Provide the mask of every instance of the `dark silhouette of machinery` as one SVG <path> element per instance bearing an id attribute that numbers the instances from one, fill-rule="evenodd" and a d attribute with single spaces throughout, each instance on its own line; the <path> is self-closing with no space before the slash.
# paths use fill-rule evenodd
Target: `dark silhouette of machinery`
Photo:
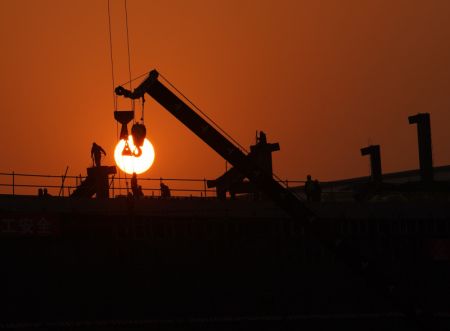
<path id="1" fill-rule="evenodd" d="M 125 141 L 125 145 L 123 151 L 122 150 L 122 155 L 127 156 L 131 156 L 132 154 L 128 144 L 128 138 L 129 134 L 127 124 L 134 119 L 134 111 L 116 111 L 115 110 L 114 115 L 115 120 L 121 124 L 120 139 L 122 139 Z"/>
<path id="2" fill-rule="evenodd" d="M 255 159 L 254 155 L 260 153 L 255 151 L 251 152 L 247 155 L 239 148 L 191 108 L 169 89 L 158 80 L 159 74 L 156 70 L 152 70 L 149 75 L 138 87 L 131 91 L 119 86 L 115 89 L 115 93 L 120 96 L 133 99 L 143 98 L 146 92 L 148 94 L 226 160 L 241 174 L 251 182 L 254 187 L 271 199 L 295 218 L 302 222 L 303 226 L 314 234 L 319 238 L 322 232 L 319 228 L 315 229 L 310 220 L 315 217 L 314 213 L 307 208 L 293 193 L 274 180 L 267 166 L 271 166 L 271 162 L 261 166 Z M 262 140 L 260 146 L 265 146 Z M 275 148 L 267 146 L 263 148 Z M 265 135 L 261 138 L 265 140 Z"/>
<path id="3" fill-rule="evenodd" d="M 247 155 L 233 143 L 192 109 L 158 80 L 159 74 L 156 70 L 152 70 L 147 78 L 135 89 L 131 91 L 119 86 L 114 90 L 117 95 L 133 99 L 143 98 L 145 93 L 148 94 L 227 161 L 241 174 L 247 178 L 258 190 L 262 192 L 288 214 L 302 229 L 309 238 L 315 238 L 326 250 L 331 252 L 357 274 L 376 287 L 377 294 L 390 299 L 411 319 L 417 320 L 417 311 L 411 308 L 411 302 L 405 300 L 405 296 L 400 292 L 393 291 L 390 287 L 391 282 L 375 264 L 368 264 L 361 254 L 345 247 L 338 242 L 333 234 L 328 231 L 323 231 L 320 222 L 316 222 L 316 215 L 288 189 L 284 187 L 272 177 L 272 173 L 266 168 L 257 162 L 251 152 Z"/>
<path id="4" fill-rule="evenodd" d="M 144 140 L 146 136 L 146 128 L 144 124 L 139 123 L 135 123 L 132 127 L 132 136 L 133 142 L 136 148 L 136 149 L 133 153 L 134 156 L 138 157 L 142 155 L 142 151 L 141 147 L 143 146 Z"/>
<path id="5" fill-rule="evenodd" d="M 247 181 L 245 175 L 239 172 L 235 167 L 231 167 L 231 168 L 215 180 L 208 180 L 207 183 L 208 188 L 216 187 L 217 197 L 220 199 L 226 199 L 226 193 L 229 192 L 231 197 L 234 198 L 236 194 L 243 193 L 251 193 L 258 194 L 259 192 L 252 182 Z M 267 143 L 266 135 L 263 131 L 259 131 L 259 137 L 257 132 L 256 137 L 256 144 L 250 146 L 250 152 L 247 156 L 251 159 L 263 170 L 265 175 L 272 177 L 273 172 L 272 163 L 272 152 L 280 150 L 280 147 L 278 143 Z"/>
<path id="6" fill-rule="evenodd" d="M 125 145 L 121 155 L 128 156 L 134 156 L 139 157 L 142 153 L 141 147 L 143 146 L 144 140 L 146 136 L 146 128 L 144 124 L 138 123 L 134 123 L 131 130 L 131 133 L 135 150 L 131 151 L 131 150 L 128 144 L 128 138 L 129 134 L 128 129 L 128 123 L 134 119 L 134 111 L 115 111 L 114 116 L 115 120 L 119 122 L 121 125 L 120 139 L 125 140 Z"/>

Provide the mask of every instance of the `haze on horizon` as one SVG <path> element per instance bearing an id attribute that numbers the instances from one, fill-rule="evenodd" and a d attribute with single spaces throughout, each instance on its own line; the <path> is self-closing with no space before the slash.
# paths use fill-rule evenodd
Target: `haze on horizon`
<path id="1" fill-rule="evenodd" d="M 431 112 L 434 165 L 450 164 L 450 26 L 448 1 L 370 1 L 344 0 L 303 1 L 297 0 L 162 1 L 128 0 L 128 11 L 132 77 L 156 68 L 244 146 L 253 145 L 256 129 L 265 131 L 270 142 L 279 142 L 282 150 L 274 154 L 274 170 L 282 178 L 303 179 L 310 173 L 322 181 L 367 175 L 369 171 L 368 159 L 360 156 L 359 149 L 369 143 L 381 145 L 383 172 L 390 172 L 418 168 L 416 128 L 408 124 L 407 116 L 420 112 Z M 114 164 L 113 149 L 118 139 L 114 118 L 106 0 L 55 1 L 12 1 L 0 0 L 0 36 L 2 41 L 0 90 L 4 125 L 0 133 L 1 172 L 10 171 L 55 174 L 62 174 L 67 165 L 71 175 L 84 174 L 91 162 L 89 152 L 93 140 L 108 151 L 107 164 Z M 156 157 L 154 165 L 144 176 L 180 178 L 215 178 L 225 171 L 225 161 L 148 96 L 145 105 L 145 121 L 149 138 L 155 147 Z M 115 85 L 128 81 L 128 70 L 123 0 L 111 0 Z M 119 99 L 119 109 L 130 107 L 128 101 Z M 139 102 L 136 107 L 139 116 Z"/>

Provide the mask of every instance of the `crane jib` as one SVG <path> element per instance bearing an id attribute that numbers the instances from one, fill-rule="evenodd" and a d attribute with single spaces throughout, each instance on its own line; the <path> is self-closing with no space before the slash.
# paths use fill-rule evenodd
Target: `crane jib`
<path id="1" fill-rule="evenodd" d="M 310 219 L 314 216 L 312 212 L 288 190 L 272 178 L 272 174 L 268 174 L 251 160 L 246 154 L 191 108 L 176 95 L 159 81 L 157 71 L 153 70 L 145 80 L 132 92 L 120 86 L 116 88 L 116 94 L 133 99 L 137 99 L 143 97 L 146 92 L 157 102 L 167 110 L 201 139 L 257 186 L 263 192 L 280 205 L 283 209 L 287 209 L 287 205 L 296 204 L 296 207 L 291 209 L 289 213 L 296 218 Z"/>
<path id="2" fill-rule="evenodd" d="M 401 293 L 393 294 L 389 289 L 390 280 L 386 279 L 381 271 L 371 265 L 367 266 L 363 257 L 357 252 L 350 252 L 341 246 L 332 233 L 323 230 L 319 222 L 313 221 L 318 217 L 312 211 L 289 190 L 273 179 L 272 174 L 266 173 L 235 145 L 205 120 L 158 80 L 159 73 L 153 69 L 147 78 L 132 92 L 120 86 L 115 89 L 116 94 L 128 98 L 135 99 L 142 98 L 146 92 L 156 101 L 168 111 L 245 176 L 261 191 L 302 226 L 307 235 L 319 241 L 325 249 L 342 261 L 357 275 L 372 284 L 376 289 L 374 295 L 383 297 L 387 300 L 392 302 L 415 324 L 418 320 L 418 316 L 415 311 L 410 309 L 410 304 L 405 296 Z"/>

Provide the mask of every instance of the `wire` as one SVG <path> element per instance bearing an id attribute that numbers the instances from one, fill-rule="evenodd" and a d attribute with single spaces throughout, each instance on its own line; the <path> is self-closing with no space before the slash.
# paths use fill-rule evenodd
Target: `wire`
<path id="1" fill-rule="evenodd" d="M 178 93 L 186 100 L 205 117 L 220 131 L 228 138 L 238 146 L 242 150 L 248 154 L 248 150 L 244 147 L 236 140 L 229 134 L 223 129 L 213 120 L 197 106 L 179 90 L 166 78 L 160 73 L 158 74 Z M 272 173 L 273 177 L 278 180 L 279 183 L 286 188 L 288 188 L 287 187 L 283 180 L 278 176 L 274 173 Z"/>
<path id="2" fill-rule="evenodd" d="M 145 100 L 144 96 L 142 96 L 141 101 L 141 122 L 144 123 L 144 115 L 145 107 L 144 109 L 145 104 Z"/>
<path id="3" fill-rule="evenodd" d="M 148 71 L 132 79 L 121 84 L 119 84 L 119 86 L 123 86 L 138 79 L 143 77 L 147 75 L 149 75 L 150 71 Z"/>
<path id="4" fill-rule="evenodd" d="M 112 34 L 111 21 L 110 0 L 107 0 L 108 15 L 109 31 L 109 36 L 110 56 L 111 68 L 112 80 L 112 84 L 113 102 L 114 110 L 117 110 L 117 97 L 114 91 L 115 87 L 114 65 L 113 56 Z"/>
<path id="5" fill-rule="evenodd" d="M 129 86 L 130 90 L 132 90 L 132 86 L 131 69 L 131 61 L 130 50 L 129 35 L 128 20 L 127 1 L 128 0 L 124 0 L 125 14 L 126 32 L 127 42 L 128 60 L 129 81 Z M 131 104 L 134 106 L 134 103 Z"/>
<path id="6" fill-rule="evenodd" d="M 131 69 L 131 61 L 130 48 L 129 35 L 128 20 L 127 1 L 128 0 L 124 0 L 125 13 L 126 29 L 127 45 L 128 57 L 128 61 L 129 81 L 129 86 L 130 90 L 132 90 L 132 86 Z M 135 110 L 135 100 L 131 98 L 131 108 L 134 113 Z M 133 124 L 137 122 L 134 116 L 133 120 Z"/>
<path id="7" fill-rule="evenodd" d="M 160 73 L 158 74 L 178 93 L 187 101 L 197 110 L 207 119 L 220 131 L 228 138 L 236 144 L 239 148 L 247 153 L 248 153 L 248 150 L 244 147 L 242 145 L 223 129 L 213 120 L 197 106 L 179 90 L 166 78 Z"/>

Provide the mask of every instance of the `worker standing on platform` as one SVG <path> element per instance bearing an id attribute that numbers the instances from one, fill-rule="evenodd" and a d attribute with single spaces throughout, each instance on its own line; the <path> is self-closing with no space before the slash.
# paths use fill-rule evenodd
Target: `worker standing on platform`
<path id="1" fill-rule="evenodd" d="M 161 196 L 163 198 L 167 198 L 171 197 L 171 194 L 169 186 L 168 186 L 161 182 L 160 184 Z"/>
<path id="2" fill-rule="evenodd" d="M 304 188 L 307 199 L 307 201 L 312 201 L 314 188 L 314 183 L 313 183 L 311 175 L 307 175 L 307 179 L 305 183 Z"/>
<path id="3" fill-rule="evenodd" d="M 106 153 L 105 151 L 102 147 L 98 145 L 94 142 L 92 145 L 91 152 L 91 157 L 93 161 L 93 166 L 98 167 L 102 166 L 101 165 L 101 156 L 102 152 L 106 157 Z"/>
<path id="4" fill-rule="evenodd" d="M 131 180 L 131 188 L 133 195 L 135 198 L 138 197 L 139 193 L 138 195 L 139 188 L 138 187 L 137 176 L 135 172 L 133 172 Z"/>

